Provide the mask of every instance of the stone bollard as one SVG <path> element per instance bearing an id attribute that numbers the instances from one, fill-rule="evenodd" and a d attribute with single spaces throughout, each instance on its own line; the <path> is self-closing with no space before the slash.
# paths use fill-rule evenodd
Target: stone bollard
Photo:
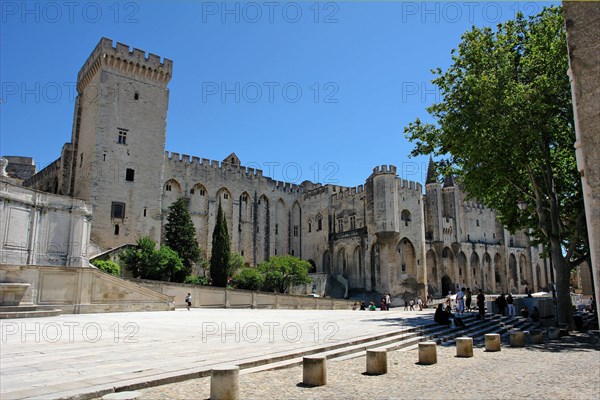
<path id="1" fill-rule="evenodd" d="M 311 386 L 321 386 L 327 384 L 326 356 L 318 356 L 309 356 L 303 357 L 303 384 Z"/>
<path id="2" fill-rule="evenodd" d="M 554 340 L 560 339 L 560 329 L 555 327 L 552 327 L 548 328 L 548 335 L 549 339 Z"/>
<path id="3" fill-rule="evenodd" d="M 498 334 L 485 334 L 485 350 L 489 352 L 501 351 L 501 344 L 500 335 Z"/>
<path id="4" fill-rule="evenodd" d="M 473 357 L 473 339 L 470 337 L 460 337 L 456 339 L 456 348 L 457 352 L 456 357 Z"/>
<path id="5" fill-rule="evenodd" d="M 513 330 L 511 331 L 510 332 L 510 343 L 511 347 L 524 347 L 525 343 L 525 335 L 523 331 Z"/>
<path id="6" fill-rule="evenodd" d="M 211 369 L 210 396 L 210 400 L 235 400 L 239 399 L 239 366 L 228 365 L 226 366 L 219 367 Z"/>
<path id="7" fill-rule="evenodd" d="M 387 349 L 371 349 L 367 350 L 366 369 L 366 373 L 370 375 L 379 375 L 387 373 Z"/>
<path id="8" fill-rule="evenodd" d="M 543 331 L 538 330 L 534 330 L 532 331 L 531 332 L 531 343 L 534 344 L 543 344 L 544 342 L 544 335 Z"/>
<path id="9" fill-rule="evenodd" d="M 418 344 L 419 350 L 419 363 L 422 364 L 429 365 L 437 363 L 437 350 L 435 342 L 422 342 Z"/>

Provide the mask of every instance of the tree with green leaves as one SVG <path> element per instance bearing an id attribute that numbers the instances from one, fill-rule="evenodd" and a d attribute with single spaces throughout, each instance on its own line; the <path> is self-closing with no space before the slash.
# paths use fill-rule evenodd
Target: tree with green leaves
<path id="1" fill-rule="evenodd" d="M 213 286 L 226 287 L 228 279 L 230 275 L 229 267 L 230 265 L 230 244 L 226 218 L 222 210 L 220 201 L 219 203 L 216 222 L 212 237 L 212 247 L 210 263 L 210 275 Z"/>
<path id="2" fill-rule="evenodd" d="M 239 289 L 250 290 L 257 291 L 262 289 L 264 283 L 265 277 L 255 268 L 242 268 L 234 277 L 234 286 Z"/>
<path id="3" fill-rule="evenodd" d="M 291 286 L 306 284 L 312 281 L 308 274 L 310 267 L 310 263 L 297 257 L 287 255 L 282 256 L 272 256 L 266 261 L 258 265 L 258 271 L 264 275 L 264 284 L 263 289 L 266 291 L 272 291 L 282 293 L 286 293 Z"/>
<path id="4" fill-rule="evenodd" d="M 196 230 L 191 218 L 188 207 L 189 203 L 189 198 L 182 197 L 169 206 L 169 213 L 167 217 L 167 222 L 165 226 L 165 244 L 175 251 L 183 261 L 184 268 L 177 272 L 171 275 L 171 280 L 175 282 L 183 282 L 187 276 L 191 274 L 194 263 L 200 259 L 200 249 L 196 237 Z"/>
<path id="5" fill-rule="evenodd" d="M 581 182 L 577 171 L 574 148 L 575 136 L 570 84 L 567 74 L 568 63 L 564 21 L 560 7 L 551 7 L 528 19 L 518 14 L 516 19 L 499 24 L 496 29 L 474 27 L 463 35 L 457 50 L 452 50 L 452 65 L 444 72 L 438 68 L 433 83 L 439 87 L 442 100 L 426 109 L 434 119 L 435 123 L 423 123 L 419 119 L 405 127 L 405 134 L 415 145 L 412 155 L 432 154 L 439 158 L 439 173 L 456 175 L 468 196 L 496 210 L 501 221 L 512 232 L 523 229 L 529 232 L 535 243 L 542 243 L 548 252 L 556 273 L 557 305 L 559 322 L 573 325 L 569 280 L 570 271 L 589 257 Z"/>
<path id="6" fill-rule="evenodd" d="M 229 261 L 229 265 L 228 272 L 230 277 L 234 275 L 235 273 L 243 268 L 245 264 L 245 258 L 239 253 L 235 252 L 231 252 L 230 254 Z"/>
<path id="7" fill-rule="evenodd" d="M 120 265 L 110 260 L 100 260 L 96 259 L 96 260 L 91 261 L 91 264 L 101 270 L 112 275 L 116 276 L 120 276 L 121 274 L 121 270 Z"/>
<path id="8" fill-rule="evenodd" d="M 128 270 L 132 272 L 134 276 L 142 279 L 159 280 L 171 280 L 173 276 L 180 274 L 183 269 L 182 261 L 176 252 L 167 246 L 162 246 L 157 251 L 156 244 L 149 236 L 139 237 L 136 246 L 125 249 L 121 254 L 120 258 Z"/>

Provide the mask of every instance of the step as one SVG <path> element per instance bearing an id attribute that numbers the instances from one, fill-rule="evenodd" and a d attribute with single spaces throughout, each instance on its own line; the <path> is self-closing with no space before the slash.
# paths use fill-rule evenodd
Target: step
<path id="1" fill-rule="evenodd" d="M 0 319 L 7 319 L 28 318 L 51 317 L 61 315 L 63 310 L 59 309 L 46 309 L 44 310 L 20 311 L 6 311 L 0 310 Z"/>

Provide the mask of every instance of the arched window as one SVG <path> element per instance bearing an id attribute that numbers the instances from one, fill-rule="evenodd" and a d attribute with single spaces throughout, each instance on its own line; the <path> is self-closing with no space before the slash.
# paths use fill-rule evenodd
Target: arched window
<path id="1" fill-rule="evenodd" d="M 411 220 L 411 215 L 409 211 L 405 209 L 401 213 L 401 220 L 404 221 L 404 225 L 407 226 L 408 226 Z"/>

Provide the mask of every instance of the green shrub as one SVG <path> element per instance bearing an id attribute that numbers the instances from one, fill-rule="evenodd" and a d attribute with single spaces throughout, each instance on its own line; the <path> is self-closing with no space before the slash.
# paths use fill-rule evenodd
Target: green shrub
<path id="1" fill-rule="evenodd" d="M 239 273 L 236 274 L 233 279 L 233 286 L 239 289 L 252 290 L 256 291 L 261 289 L 264 283 L 264 276 L 255 268 L 242 268 Z"/>
<path id="2" fill-rule="evenodd" d="M 209 285 L 210 283 L 208 278 L 194 275 L 190 275 L 185 278 L 185 279 L 184 283 L 188 284 L 197 285 Z"/>
<path id="3" fill-rule="evenodd" d="M 95 260 L 90 263 L 99 269 L 105 272 L 115 276 L 121 276 L 121 270 L 120 266 L 116 263 L 112 261 L 108 260 Z"/>

